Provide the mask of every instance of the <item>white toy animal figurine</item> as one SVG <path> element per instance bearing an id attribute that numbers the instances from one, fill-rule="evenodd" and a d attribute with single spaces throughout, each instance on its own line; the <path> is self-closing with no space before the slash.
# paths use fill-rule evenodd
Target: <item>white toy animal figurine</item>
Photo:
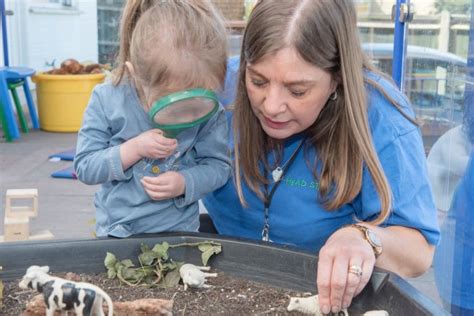
<path id="1" fill-rule="evenodd" d="M 202 288 L 208 288 L 212 286 L 205 284 L 206 281 L 206 277 L 217 277 L 217 273 L 207 273 L 202 271 L 209 271 L 211 267 L 196 266 L 192 264 L 185 264 L 180 268 L 179 272 L 184 284 L 184 290 L 187 290 L 187 287 Z"/>
<path id="2" fill-rule="evenodd" d="M 104 299 L 107 303 L 109 316 L 113 316 L 113 304 L 111 299 L 103 290 L 96 286 L 89 283 L 69 281 L 62 278 L 52 276 L 48 274 L 49 270 L 49 266 L 38 266 L 34 265 L 29 267 L 19 284 L 20 288 L 24 289 L 31 288 L 43 294 L 44 300 L 46 307 L 46 316 L 53 316 L 56 310 L 63 312 L 73 311 L 79 316 L 89 316 L 93 315 L 104 316 L 102 304 Z"/>
<path id="3" fill-rule="evenodd" d="M 376 310 L 372 311 L 369 311 L 364 313 L 363 316 L 389 316 L 389 313 L 387 311 L 383 310 Z"/>
<path id="4" fill-rule="evenodd" d="M 288 311 L 295 311 L 300 312 L 305 314 L 309 314 L 319 316 L 323 316 L 320 310 L 318 295 L 314 295 L 307 297 L 290 297 L 290 302 L 287 308 Z M 345 309 L 334 315 L 343 316 L 341 315 L 348 316 L 348 311 Z"/>

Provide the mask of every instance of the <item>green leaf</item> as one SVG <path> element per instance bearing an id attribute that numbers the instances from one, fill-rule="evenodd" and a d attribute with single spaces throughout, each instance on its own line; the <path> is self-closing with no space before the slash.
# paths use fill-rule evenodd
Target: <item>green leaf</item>
<path id="1" fill-rule="evenodd" d="M 179 272 L 180 271 L 176 269 L 167 273 L 164 279 L 165 287 L 169 288 L 174 287 L 178 285 L 181 278 Z"/>
<path id="2" fill-rule="evenodd" d="M 150 251 L 150 247 L 149 249 L 148 245 L 142 243 L 140 246 L 140 248 L 141 252 L 145 252 Z"/>
<path id="3" fill-rule="evenodd" d="M 201 246 L 200 244 L 199 249 L 204 252 L 201 255 L 202 262 L 205 267 L 212 255 L 220 253 L 222 250 L 222 249 L 221 245 L 209 245 L 205 247 L 204 244 L 201 250 Z"/>
<path id="4" fill-rule="evenodd" d="M 156 275 L 147 275 L 144 279 L 143 281 L 148 285 L 153 285 L 156 279 Z"/>
<path id="5" fill-rule="evenodd" d="M 169 244 L 166 242 L 161 243 L 163 244 L 155 244 L 152 250 L 153 251 L 159 254 L 160 258 L 163 258 L 163 260 L 167 260 L 168 258 L 168 254 Z"/>
<path id="6" fill-rule="evenodd" d="M 152 265 L 155 260 L 160 258 L 160 254 L 154 251 L 149 251 L 151 250 L 144 252 L 143 253 L 139 255 L 139 259 L 142 265 L 143 265 L 147 266 Z"/>
<path id="7" fill-rule="evenodd" d="M 127 267 L 132 267 L 134 266 L 133 262 L 129 259 L 125 259 L 121 261 L 121 265 L 122 263 L 125 267 L 129 268 Z"/>
<path id="8" fill-rule="evenodd" d="M 128 281 L 132 281 L 136 282 L 143 278 L 144 276 L 142 272 L 141 271 L 137 271 L 136 269 L 124 267 L 120 271 L 123 278 Z"/>
<path id="9" fill-rule="evenodd" d="M 116 278 L 117 274 L 115 270 L 113 269 L 108 269 L 107 272 L 107 276 L 109 279 L 113 279 Z"/>
<path id="10" fill-rule="evenodd" d="M 162 270 L 165 271 L 169 271 L 173 270 L 177 268 L 177 264 L 175 262 L 171 261 L 170 262 L 164 263 L 162 266 Z"/>
<path id="11" fill-rule="evenodd" d="M 116 264 L 117 260 L 114 254 L 107 252 L 105 257 L 104 262 L 105 267 L 109 269 L 114 268 L 115 264 Z"/>

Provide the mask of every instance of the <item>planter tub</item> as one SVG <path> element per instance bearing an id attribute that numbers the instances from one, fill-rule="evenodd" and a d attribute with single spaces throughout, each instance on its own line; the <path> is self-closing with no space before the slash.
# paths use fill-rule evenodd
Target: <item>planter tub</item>
<path id="1" fill-rule="evenodd" d="M 314 292 L 316 287 L 316 272 L 317 256 L 292 247 L 279 246 L 241 239 L 228 238 L 217 235 L 190 233 L 169 233 L 134 237 L 127 239 L 114 239 L 110 238 L 86 240 L 64 240 L 6 243 L 0 244 L 0 264 L 3 268 L 0 279 L 8 281 L 22 277 L 29 265 L 49 265 L 52 272 L 98 273 L 106 271 L 103 263 L 107 251 L 111 252 L 121 259 L 131 259 L 136 263 L 140 244 L 144 243 L 150 246 L 166 241 L 171 244 L 184 243 L 193 243 L 208 240 L 222 243 L 222 252 L 211 259 L 210 266 L 233 276 L 240 277 L 270 285 L 305 292 Z M 384 309 L 391 315 L 449 315 L 448 313 L 395 274 L 376 269 L 369 284 L 359 296 L 355 298 L 349 310 L 350 314 L 358 314 L 370 310 Z M 184 261 L 201 265 L 200 260 L 200 252 L 194 247 L 180 247 L 170 250 L 170 256 L 176 261 Z"/>
<path id="2" fill-rule="evenodd" d="M 80 129 L 82 121 L 83 113 L 89 101 L 93 88 L 98 84 L 104 81 L 105 74 L 96 74 L 64 75 L 39 73 L 31 78 L 36 85 L 39 117 L 41 129 L 53 132 L 76 132 Z"/>

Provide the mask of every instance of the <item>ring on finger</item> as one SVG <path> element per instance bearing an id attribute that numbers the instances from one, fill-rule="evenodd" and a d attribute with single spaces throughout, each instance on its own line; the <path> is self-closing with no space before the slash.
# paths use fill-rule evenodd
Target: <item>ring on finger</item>
<path id="1" fill-rule="evenodd" d="M 350 265 L 348 269 L 348 272 L 356 275 L 359 277 L 363 276 L 362 275 L 362 270 L 361 266 L 357 265 Z"/>

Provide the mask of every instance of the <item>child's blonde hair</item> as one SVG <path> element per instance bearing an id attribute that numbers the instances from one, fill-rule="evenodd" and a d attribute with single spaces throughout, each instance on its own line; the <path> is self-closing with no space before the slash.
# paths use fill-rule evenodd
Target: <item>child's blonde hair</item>
<path id="1" fill-rule="evenodd" d="M 124 63 L 130 60 L 135 70 L 136 80 L 149 87 L 160 87 L 160 89 L 171 89 L 176 86 L 181 89 L 196 88 L 216 89 L 220 88 L 224 80 L 226 71 L 226 31 L 223 18 L 208 0 L 127 0 L 122 15 L 120 34 L 120 49 L 116 63 L 117 67 L 114 73 L 113 82 L 116 86 L 128 74 Z"/>

